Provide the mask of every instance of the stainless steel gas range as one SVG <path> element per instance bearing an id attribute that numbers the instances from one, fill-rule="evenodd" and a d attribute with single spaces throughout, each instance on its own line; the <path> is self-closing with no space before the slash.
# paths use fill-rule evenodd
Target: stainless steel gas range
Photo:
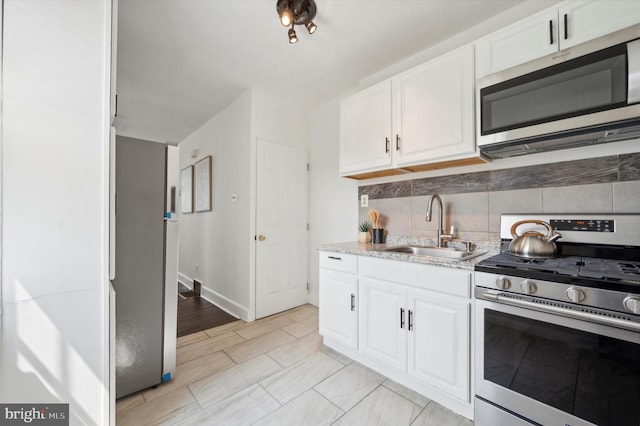
<path id="1" fill-rule="evenodd" d="M 567 426 L 590 425 L 640 426 L 640 214 L 546 214 L 542 215 L 502 215 L 501 220 L 501 253 L 475 265 L 475 424 L 479 426 L 520 425 L 533 424 Z M 524 257 L 527 253 L 514 254 L 512 241 L 521 234 L 544 239 L 544 229 L 533 223 L 519 224 L 517 236 L 512 233 L 514 225 L 524 220 L 544 222 L 563 236 L 556 240 L 553 255 Z"/>

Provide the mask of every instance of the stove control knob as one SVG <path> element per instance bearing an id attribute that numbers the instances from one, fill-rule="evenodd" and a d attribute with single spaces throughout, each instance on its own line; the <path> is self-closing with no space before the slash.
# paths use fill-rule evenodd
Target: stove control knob
<path id="1" fill-rule="evenodd" d="M 524 294 L 533 294 L 537 291 L 537 287 L 535 283 L 534 283 L 530 281 L 526 280 L 521 282 L 520 287 Z"/>
<path id="2" fill-rule="evenodd" d="M 495 282 L 497 287 L 504 290 L 509 289 L 511 285 L 510 281 L 505 277 L 503 276 L 499 277 L 498 277 Z"/>
<path id="3" fill-rule="evenodd" d="M 640 297 L 634 296 L 627 296 L 623 301 L 625 308 L 635 314 L 640 314 Z"/>
<path id="4" fill-rule="evenodd" d="M 578 303 L 584 300 L 586 296 L 583 290 L 572 287 L 571 287 L 567 289 L 565 293 L 568 299 L 574 303 Z"/>

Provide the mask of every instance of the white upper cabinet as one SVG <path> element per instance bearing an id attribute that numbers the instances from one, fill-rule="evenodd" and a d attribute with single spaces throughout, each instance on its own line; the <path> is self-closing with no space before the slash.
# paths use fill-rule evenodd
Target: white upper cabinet
<path id="1" fill-rule="evenodd" d="M 477 52 L 476 61 L 478 78 L 515 66 L 558 51 L 557 20 L 557 9 L 538 14 L 512 25 L 481 40 L 476 44 Z"/>
<path id="2" fill-rule="evenodd" d="M 391 81 L 385 81 L 342 100 L 340 107 L 340 124 L 341 128 L 340 141 L 340 175 L 347 175 L 353 172 L 358 172 L 390 167 L 392 163 L 391 150 Z"/>
<path id="3" fill-rule="evenodd" d="M 474 136 L 473 106 L 474 86 L 474 65 L 473 46 L 468 46 L 462 49 L 438 58 L 410 71 L 400 75 L 392 80 L 393 106 L 393 129 L 394 167 L 408 166 L 474 153 L 476 148 Z"/>
<path id="4" fill-rule="evenodd" d="M 437 58 L 411 70 L 343 99 L 341 107 L 340 175 L 359 178 L 380 176 L 432 169 L 427 165 L 464 160 L 474 156 L 474 162 L 482 162 L 476 155 L 473 108 L 474 84 L 474 47 L 470 45 Z"/>
<path id="5" fill-rule="evenodd" d="M 476 76 L 480 78 L 506 69 L 571 47 L 638 23 L 640 19 L 640 7 L 637 1 L 621 0 L 577 0 L 564 3 L 558 7 L 547 10 L 492 34 L 477 42 L 476 63 Z"/>
<path id="6" fill-rule="evenodd" d="M 565 49 L 622 29 L 640 22 L 640 3 L 636 0 L 582 0 L 569 2 L 559 7 L 560 48 Z"/>

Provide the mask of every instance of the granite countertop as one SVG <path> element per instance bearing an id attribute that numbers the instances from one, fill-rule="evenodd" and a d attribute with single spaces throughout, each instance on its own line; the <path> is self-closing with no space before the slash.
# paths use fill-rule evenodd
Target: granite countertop
<path id="1" fill-rule="evenodd" d="M 456 260 L 404 253 L 385 251 L 387 248 L 399 245 L 416 244 L 401 240 L 397 240 L 382 244 L 351 242 L 324 244 L 319 247 L 318 250 L 374 257 L 393 260 L 447 267 L 452 268 L 468 270 L 473 270 L 475 264 L 494 255 L 498 254 L 499 250 L 499 243 L 488 242 L 476 244 L 476 250 L 481 251 L 486 253 L 467 260 Z M 420 244 L 423 245 L 433 245 L 431 244 Z"/>

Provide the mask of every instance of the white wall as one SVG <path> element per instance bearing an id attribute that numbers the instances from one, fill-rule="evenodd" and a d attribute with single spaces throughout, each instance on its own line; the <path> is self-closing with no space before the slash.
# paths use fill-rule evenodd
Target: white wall
<path id="1" fill-rule="evenodd" d="M 312 111 L 310 123 L 310 230 L 310 303 L 318 305 L 318 257 L 317 248 L 322 244 L 347 241 L 357 241 L 357 230 L 358 212 L 356 206 L 358 194 L 358 181 L 339 177 L 339 103 L 334 101 Z"/>
<path id="2" fill-rule="evenodd" d="M 256 192 L 257 184 L 256 180 L 257 144 L 258 140 L 266 141 L 296 148 L 307 152 L 309 148 L 308 129 L 308 111 L 277 95 L 258 89 L 253 89 L 252 116 L 251 122 L 252 126 L 251 145 L 251 186 L 250 197 L 252 201 L 250 210 L 251 222 L 251 239 L 249 244 L 250 256 L 250 271 L 256 271 L 256 242 L 252 237 L 260 232 L 256 228 Z M 254 320 L 256 284 L 256 276 L 252 273 L 250 278 L 249 288 L 251 300 L 251 315 L 250 320 Z"/>
<path id="3" fill-rule="evenodd" d="M 0 376 L 0 401 L 22 403 L 70 403 L 70 424 L 106 424 L 108 420 L 108 278 L 107 255 L 108 109 L 111 3 L 107 0 L 85 2 L 4 0 L 2 158 L 3 185 L 2 190 L 2 318 Z"/>
<path id="4" fill-rule="evenodd" d="M 250 172 L 251 92 L 246 92 L 227 108 L 179 144 L 181 169 L 195 163 L 208 155 L 212 155 L 212 211 L 180 215 L 179 273 L 180 281 L 190 286 L 193 278 L 203 283 L 203 295 L 234 315 L 246 319 L 249 315 L 249 281 L 250 197 Z M 231 203 L 231 196 L 235 192 L 238 196 L 238 203 Z M 198 150 L 198 155 L 193 159 L 192 150 Z"/>
<path id="5" fill-rule="evenodd" d="M 180 218 L 179 274 L 181 282 L 191 287 L 194 278 L 202 282 L 204 296 L 232 314 L 246 320 L 253 321 L 255 312 L 255 277 L 253 273 L 255 262 L 255 196 L 256 141 L 260 139 L 303 149 L 307 149 L 307 114 L 276 95 L 254 88 L 244 94 L 223 111 L 179 144 L 182 169 L 209 155 L 213 156 L 213 208 L 211 212 L 187 214 L 182 214 Z M 237 203 L 231 203 L 232 194 L 237 194 Z M 192 150 L 198 150 L 198 157 L 192 158 Z"/>

